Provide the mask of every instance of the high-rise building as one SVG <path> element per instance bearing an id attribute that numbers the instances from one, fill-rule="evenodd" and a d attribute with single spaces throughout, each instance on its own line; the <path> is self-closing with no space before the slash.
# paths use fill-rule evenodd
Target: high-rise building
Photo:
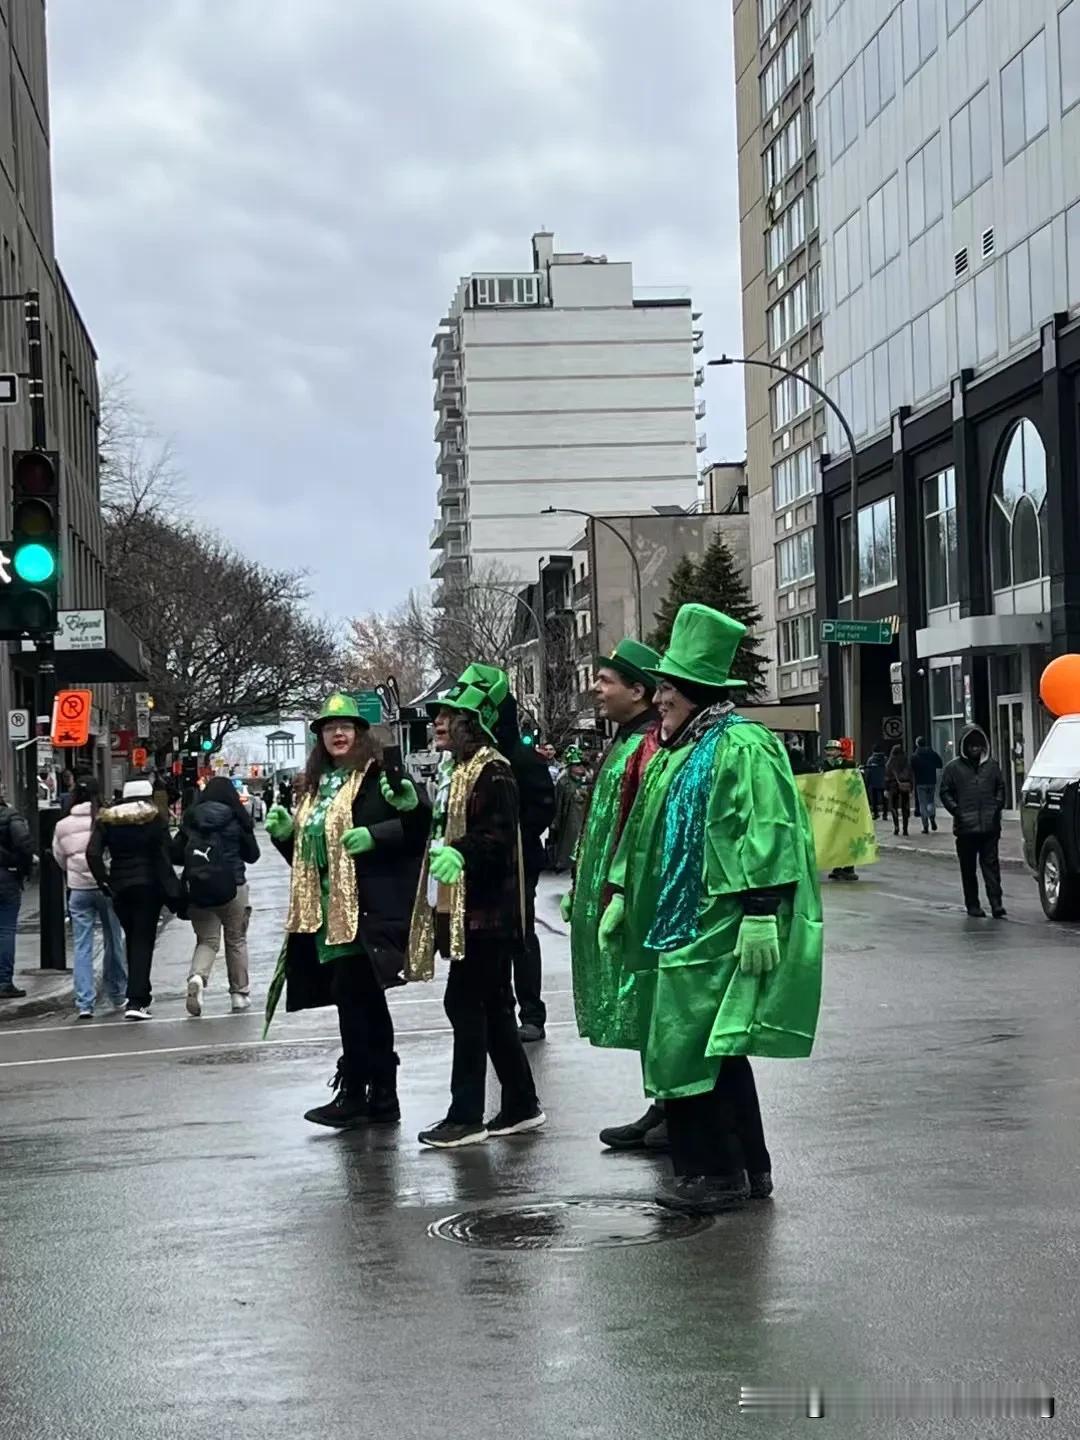
<path id="1" fill-rule="evenodd" d="M 688 293 L 635 289 L 631 264 L 583 254 L 556 253 L 552 233 L 533 236 L 531 268 L 515 273 L 479 273 L 463 279 L 433 340 L 439 513 L 431 534 L 432 576 L 445 582 L 435 596 L 494 567 L 509 580 L 535 583 L 542 558 L 567 550 L 582 526 L 574 514 L 543 514 L 550 506 L 594 513 L 651 513 L 658 507 L 690 508 L 698 497 L 698 460 L 706 442 L 695 426 L 704 416 L 701 330 Z"/>
<path id="2" fill-rule="evenodd" d="M 858 453 L 860 615 L 890 622 L 893 644 L 861 647 L 862 705 L 854 720 L 848 715 L 845 651 L 828 647 L 824 704 L 833 729 L 855 735 L 862 753 L 878 739 L 927 733 L 944 758 L 954 753 L 960 729 L 973 719 L 985 727 L 1004 768 L 1010 808 L 1049 722 L 1036 697 L 1041 670 L 1051 654 L 1080 650 L 1080 491 L 1077 461 L 1077 419 L 1080 388 L 1080 0 L 823 0 L 816 6 L 822 266 L 825 275 L 824 366 L 827 388 L 851 422 Z M 850 586 L 849 446 L 830 422 L 820 513 L 818 584 L 821 611 L 843 617 Z"/>
<path id="3" fill-rule="evenodd" d="M 761 366 L 765 361 L 819 382 L 822 294 L 818 241 L 816 125 L 812 14 L 809 0 L 734 0 L 734 21 L 744 357 L 760 363 L 745 369 L 752 592 L 763 619 L 760 632 L 772 661 L 767 672 L 771 699 L 813 702 L 819 689 L 814 537 L 819 458 L 824 436 L 823 407 L 799 380 Z"/>

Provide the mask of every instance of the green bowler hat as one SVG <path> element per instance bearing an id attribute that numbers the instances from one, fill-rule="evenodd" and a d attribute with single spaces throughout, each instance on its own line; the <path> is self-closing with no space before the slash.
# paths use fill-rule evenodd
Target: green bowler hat
<path id="1" fill-rule="evenodd" d="M 629 684 L 643 684 L 650 692 L 655 684 L 652 676 L 660 662 L 660 654 L 651 647 L 628 637 L 623 639 L 608 656 L 596 656 L 594 663 L 594 669 L 606 668 L 614 671 Z"/>
<path id="2" fill-rule="evenodd" d="M 739 644 L 747 632 L 747 628 L 735 619 L 704 605 L 692 603 L 683 605 L 676 616 L 667 650 L 653 674 L 657 679 L 687 680 L 704 686 L 733 689 L 746 687 L 746 682 L 729 676 L 730 667 Z"/>
<path id="3" fill-rule="evenodd" d="M 312 733 L 318 734 L 325 723 L 332 720 L 350 720 L 360 728 L 370 729 L 369 721 L 361 714 L 357 701 L 350 695 L 340 692 L 335 692 L 325 701 L 322 713 L 312 722 L 310 728 Z"/>
<path id="4" fill-rule="evenodd" d="M 497 667 L 478 664 L 469 665 L 448 692 L 427 703 L 426 710 L 433 719 L 441 708 L 446 708 L 464 711 L 475 715 L 484 731 L 494 740 L 499 706 L 509 693 L 509 681 L 505 672 Z"/>

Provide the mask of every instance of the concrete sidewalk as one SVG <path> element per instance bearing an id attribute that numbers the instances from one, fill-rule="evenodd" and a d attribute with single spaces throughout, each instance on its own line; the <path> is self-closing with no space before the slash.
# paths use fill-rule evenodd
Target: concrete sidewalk
<path id="1" fill-rule="evenodd" d="M 912 816 L 907 837 L 894 835 L 891 821 L 879 820 L 875 825 L 879 850 L 883 853 L 914 854 L 957 864 L 951 817 L 939 808 L 937 814 L 938 831 L 923 834 L 921 819 Z M 1007 815 L 1004 819 L 999 851 L 1000 863 L 1003 870 L 1030 873 L 1023 857 L 1019 820 Z"/>

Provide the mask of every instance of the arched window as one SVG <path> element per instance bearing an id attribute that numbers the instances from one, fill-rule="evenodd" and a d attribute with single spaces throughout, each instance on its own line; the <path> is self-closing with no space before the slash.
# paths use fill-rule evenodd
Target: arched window
<path id="1" fill-rule="evenodd" d="M 1035 581 L 1048 573 L 1045 506 L 1046 490 L 1046 454 L 1040 435 L 1032 422 L 1026 419 L 1019 422 L 1012 431 L 993 492 L 990 519 L 990 547 L 993 588 L 998 591 Z"/>

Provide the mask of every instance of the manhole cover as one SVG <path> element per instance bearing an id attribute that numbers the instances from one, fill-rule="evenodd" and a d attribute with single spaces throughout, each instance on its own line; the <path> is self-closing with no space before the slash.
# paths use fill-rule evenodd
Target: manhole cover
<path id="1" fill-rule="evenodd" d="M 467 1211 L 438 1220 L 429 1227 L 430 1236 L 489 1249 L 573 1251 L 655 1243 L 695 1235 L 712 1225 L 712 1217 L 684 1215 L 644 1202 L 579 1198 L 530 1204 L 512 1209 Z"/>

